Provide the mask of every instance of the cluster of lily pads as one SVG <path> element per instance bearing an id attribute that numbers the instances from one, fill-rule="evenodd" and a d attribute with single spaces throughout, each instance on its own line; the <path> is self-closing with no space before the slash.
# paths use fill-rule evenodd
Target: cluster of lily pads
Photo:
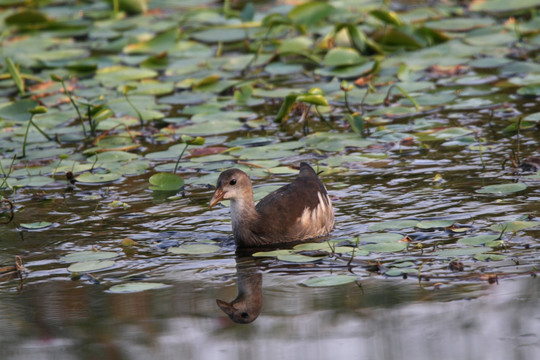
<path id="1" fill-rule="evenodd" d="M 373 161 L 390 165 L 404 154 L 420 156 L 436 148 L 459 149 L 475 154 L 484 168 L 504 165 L 499 153 L 514 154 L 514 166 L 520 166 L 519 152 L 534 151 L 529 141 L 540 124 L 540 109 L 526 103 L 540 94 L 540 67 L 532 56 L 540 49 L 540 23 L 536 8 L 540 1 L 476 1 L 467 6 L 447 2 L 434 7 L 391 9 L 373 0 L 310 1 L 297 5 L 255 6 L 248 2 L 240 9 L 233 9 L 229 3 L 188 2 L 120 0 L 116 1 L 36 2 L 0 1 L 1 56 L 0 101 L 0 193 L 4 214 L 16 191 L 56 190 L 72 186 L 121 184 L 129 177 L 148 177 L 148 190 L 176 193 L 179 189 L 214 184 L 219 171 L 234 165 L 255 178 L 294 173 L 289 166 L 301 156 L 313 160 L 324 175 L 354 173 L 357 168 Z M 404 241 L 364 241 L 339 241 L 330 253 L 351 253 L 399 251 L 411 246 Z M 501 195 L 523 192 L 540 177 L 539 173 L 520 178 L 519 182 L 494 179 L 476 192 Z M 297 248 L 275 254 L 279 260 L 315 261 Z M 54 222 L 38 221 L 19 225 L 21 229 L 35 231 L 50 228 Z M 183 254 L 210 250 L 185 246 L 171 251 Z M 259 199 L 269 188 L 256 191 Z M 110 206 L 127 207 L 121 201 Z M 495 141 L 499 135 L 508 141 Z M 320 250 L 329 251 L 325 242 Z"/>

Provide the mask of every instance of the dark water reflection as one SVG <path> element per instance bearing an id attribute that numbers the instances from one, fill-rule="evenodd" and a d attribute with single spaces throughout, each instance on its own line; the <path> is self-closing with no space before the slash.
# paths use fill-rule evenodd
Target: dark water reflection
<path id="1" fill-rule="evenodd" d="M 537 310 L 540 303 L 540 287 L 537 278 L 520 277 L 494 285 L 471 283 L 428 290 L 421 288 L 416 281 L 365 279 L 360 289 L 357 285 L 312 290 L 294 285 L 310 275 L 264 272 L 264 302 L 262 315 L 250 325 L 234 325 L 215 305 L 215 298 L 233 298 L 237 291 L 233 279 L 233 264 L 229 272 L 206 277 L 206 283 L 192 280 L 186 282 L 176 273 L 170 287 L 155 291 L 130 294 L 112 294 L 104 292 L 100 286 L 83 286 L 73 281 L 54 281 L 27 286 L 22 293 L 4 293 L 0 301 L 1 322 L 0 339 L 4 359 L 144 359 L 153 358 L 212 359 L 297 359 L 302 358 L 325 359 L 331 358 L 422 359 L 444 358 L 537 359 L 540 342 L 540 317 Z"/>

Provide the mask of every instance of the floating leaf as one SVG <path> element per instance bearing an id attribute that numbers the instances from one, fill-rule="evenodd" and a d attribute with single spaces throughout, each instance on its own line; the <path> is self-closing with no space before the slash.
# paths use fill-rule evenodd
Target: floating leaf
<path id="1" fill-rule="evenodd" d="M 474 255 L 491 251 L 491 248 L 479 247 L 463 247 L 465 248 L 460 248 L 448 249 L 442 250 L 435 252 L 435 255 L 445 258 L 450 258 L 462 256 L 467 256 Z"/>
<path id="2" fill-rule="evenodd" d="M 115 173 L 101 173 L 103 174 L 97 173 L 85 173 L 80 175 L 75 178 L 77 182 L 84 183 L 92 184 L 101 183 L 106 183 L 113 182 L 119 180 L 122 176 L 121 174 Z"/>
<path id="3" fill-rule="evenodd" d="M 518 231 L 535 227 L 540 226 L 540 221 L 509 221 L 497 224 L 491 226 L 490 229 L 499 232 L 505 230 L 505 232 L 516 232 Z"/>
<path id="4" fill-rule="evenodd" d="M 100 81 L 103 85 L 108 86 L 118 86 L 125 82 L 129 81 L 152 78 L 156 77 L 158 74 L 156 71 L 148 69 L 116 65 L 117 66 L 106 67 L 101 69 L 97 71 L 96 75 L 96 79 Z"/>
<path id="5" fill-rule="evenodd" d="M 147 282 L 130 282 L 128 283 L 115 285 L 110 287 L 106 292 L 113 293 L 132 293 L 139 292 L 156 289 L 160 289 L 169 286 L 163 283 Z"/>
<path id="6" fill-rule="evenodd" d="M 92 261 L 87 261 L 74 263 L 67 268 L 68 271 L 73 272 L 82 273 L 86 273 L 103 270 L 111 267 L 115 265 L 115 262 L 111 260 L 94 260 Z"/>
<path id="7" fill-rule="evenodd" d="M 462 239 L 459 239 L 458 242 L 459 243 L 466 245 L 483 245 L 490 241 L 492 241 L 496 240 L 499 236 L 500 235 L 491 235 L 486 234 L 482 235 L 479 235 L 471 237 L 467 237 Z"/>
<path id="8" fill-rule="evenodd" d="M 324 257 L 313 257 L 297 254 L 286 254 L 282 255 L 277 255 L 278 260 L 286 262 L 297 263 L 306 263 L 315 262 L 320 260 Z"/>
<path id="9" fill-rule="evenodd" d="M 373 243 L 392 242 L 396 242 L 402 239 L 404 236 L 400 234 L 396 233 L 378 233 L 374 234 L 367 234 L 361 235 L 358 239 L 360 243 Z"/>
<path id="10" fill-rule="evenodd" d="M 540 6 L 540 0 L 521 0 L 517 1 L 497 0 L 483 1 L 485 0 L 473 0 L 469 6 L 469 10 L 474 11 L 479 11 L 496 12 L 494 13 L 503 12 L 512 12 L 534 7 Z"/>
<path id="11" fill-rule="evenodd" d="M 51 222 L 43 221 L 39 221 L 41 222 L 26 223 L 22 223 L 21 222 L 20 227 L 26 230 L 39 230 L 47 228 L 49 228 L 52 224 Z"/>
<path id="12" fill-rule="evenodd" d="M 357 278 L 355 276 L 345 275 L 329 275 L 331 276 L 314 277 L 302 282 L 302 285 L 310 287 L 323 287 L 336 286 L 343 285 L 355 282 Z"/>
<path id="13" fill-rule="evenodd" d="M 491 185 L 483 187 L 475 192 L 479 193 L 483 193 L 500 195 L 504 195 L 525 190 L 527 187 L 527 185 L 523 183 L 508 183 L 510 184 Z"/>
<path id="14" fill-rule="evenodd" d="M 372 252 L 380 252 L 384 253 L 389 252 L 398 252 L 403 250 L 407 247 L 407 243 L 403 242 L 381 242 L 383 243 L 369 244 L 359 246 L 360 249 Z"/>
<path id="15" fill-rule="evenodd" d="M 480 253 L 482 254 L 477 254 L 473 257 L 477 260 L 482 261 L 498 261 L 506 259 L 507 256 L 506 255 L 496 254 L 492 254 Z"/>
<path id="16" fill-rule="evenodd" d="M 389 220 L 391 221 L 380 222 L 382 223 L 377 223 L 369 225 L 369 229 L 375 231 L 380 231 L 384 230 L 393 229 L 397 230 L 407 228 L 411 228 L 415 227 L 418 223 L 418 221 L 414 220 Z"/>
<path id="17" fill-rule="evenodd" d="M 119 254 L 115 252 L 105 251 L 95 251 L 89 250 L 87 251 L 80 251 L 68 254 L 60 258 L 59 260 L 64 263 L 71 263 L 92 261 L 105 260 L 114 258 L 119 256 Z"/>
<path id="18" fill-rule="evenodd" d="M 219 246 L 210 244 L 188 244 L 181 247 L 173 247 L 169 248 L 169 252 L 175 254 L 194 255 L 205 254 L 209 254 L 217 252 L 221 249 Z"/>
<path id="19" fill-rule="evenodd" d="M 424 220 L 417 223 L 416 227 L 422 229 L 444 228 L 448 227 L 454 224 L 455 220 Z"/>
<path id="20" fill-rule="evenodd" d="M 252 256 L 257 257 L 276 257 L 282 255 L 287 255 L 292 254 L 294 253 L 290 250 L 272 250 L 274 251 L 269 251 L 257 252 L 253 254 L 252 255 Z"/>
<path id="21" fill-rule="evenodd" d="M 170 173 L 157 173 L 150 177 L 149 181 L 153 186 L 148 187 L 152 190 L 169 191 L 174 191 L 178 190 L 184 186 L 184 180 L 179 175 Z"/>
<path id="22" fill-rule="evenodd" d="M 390 267 L 386 272 L 385 270 L 384 275 L 393 277 L 396 276 L 402 276 L 405 274 L 418 274 L 418 270 L 413 268 L 414 269 L 406 269 L 408 268 L 402 269 L 404 268 Z"/>
<path id="23" fill-rule="evenodd" d="M 0 104 L 0 117 L 6 120 L 17 121 L 27 121 L 30 117 L 29 110 L 33 109 L 39 104 L 33 100 L 27 99 L 13 102 L 10 103 Z"/>

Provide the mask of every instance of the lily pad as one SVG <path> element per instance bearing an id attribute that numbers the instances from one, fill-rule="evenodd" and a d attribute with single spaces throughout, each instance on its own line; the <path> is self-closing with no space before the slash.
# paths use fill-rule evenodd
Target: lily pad
<path id="1" fill-rule="evenodd" d="M 397 230 L 407 228 L 411 228 L 415 227 L 418 223 L 420 221 L 414 220 L 389 220 L 391 221 L 380 222 L 382 223 L 377 223 L 369 225 L 369 229 L 375 231 L 379 231 L 392 229 Z"/>
<path id="2" fill-rule="evenodd" d="M 505 232 L 516 232 L 522 230 L 540 226 L 540 221 L 508 221 L 502 223 L 496 224 L 491 226 L 490 229 L 499 232 L 505 230 Z"/>
<path id="3" fill-rule="evenodd" d="M 478 193 L 483 193 L 500 195 L 504 195 L 513 193 L 525 190 L 527 187 L 527 185 L 523 183 L 510 183 L 508 184 L 492 185 L 486 186 L 476 191 Z"/>
<path id="4" fill-rule="evenodd" d="M 82 251 L 71 253 L 61 257 L 59 260 L 64 263 L 71 263 L 93 261 L 111 259 L 119 256 L 119 254 L 115 252 L 107 251 L 94 251 L 91 250 L 87 251 Z"/>
<path id="5" fill-rule="evenodd" d="M 365 250 L 371 252 L 379 252 L 384 253 L 399 252 L 403 250 L 407 247 L 407 243 L 403 242 L 381 242 L 383 243 L 368 244 L 360 246 L 358 247 L 362 250 Z"/>
<path id="6" fill-rule="evenodd" d="M 150 176 L 149 182 L 153 185 L 148 188 L 152 190 L 169 191 L 174 191 L 178 190 L 184 186 L 184 179 L 179 176 L 180 175 L 169 173 L 158 173 Z"/>
<path id="7" fill-rule="evenodd" d="M 264 252 L 256 252 L 251 256 L 258 257 L 276 257 L 282 255 L 288 255 L 293 254 L 293 251 L 283 249 L 285 250 L 262 251 Z"/>
<path id="8" fill-rule="evenodd" d="M 423 229 L 444 228 L 448 227 L 454 224 L 455 220 L 424 220 L 419 222 L 416 226 L 418 228 Z"/>
<path id="9" fill-rule="evenodd" d="M 358 239 L 360 243 L 380 243 L 393 242 L 397 242 L 403 238 L 404 236 L 400 234 L 396 233 L 377 233 L 373 234 L 367 234 L 361 235 Z"/>
<path id="10" fill-rule="evenodd" d="M 332 275 L 330 276 L 326 276 L 311 278 L 303 282 L 302 281 L 302 285 L 309 287 L 321 287 L 338 286 L 348 284 L 355 282 L 357 278 L 355 276 L 347 275 Z"/>
<path id="11" fill-rule="evenodd" d="M 483 245 L 487 243 L 488 242 L 496 240 L 499 236 L 500 235 L 491 235 L 486 234 L 482 235 L 479 235 L 471 237 L 467 237 L 462 239 L 459 239 L 458 242 L 459 243 L 466 245 Z"/>
<path id="12" fill-rule="evenodd" d="M 74 263 L 66 269 L 71 272 L 84 273 L 99 271 L 109 268 L 115 265 L 115 262 L 111 260 L 93 260 L 89 261 L 79 262 Z"/>
<path id="13" fill-rule="evenodd" d="M 315 262 L 320 260 L 325 257 L 314 257 L 297 254 L 286 254 L 282 255 L 277 255 L 278 260 L 286 262 L 297 263 L 306 263 Z"/>
<path id="14" fill-rule="evenodd" d="M 115 285 L 110 287 L 106 292 L 113 293 L 132 293 L 139 292 L 156 289 L 160 289 L 169 286 L 163 283 L 147 282 L 130 282 L 128 283 Z"/>
<path id="15" fill-rule="evenodd" d="M 217 252 L 221 249 L 219 246 L 210 244 L 188 244 L 181 247 L 171 247 L 168 252 L 175 254 L 192 255 L 209 254 Z"/>
<path id="16" fill-rule="evenodd" d="M 118 180 L 122 177 L 121 174 L 115 173 L 85 173 L 76 177 L 76 180 L 81 183 L 93 184 L 108 183 L 113 182 Z"/>
<path id="17" fill-rule="evenodd" d="M 43 221 L 38 221 L 40 222 L 26 223 L 22 223 L 21 222 L 20 227 L 26 230 L 40 230 L 48 228 L 53 224 L 51 222 Z"/>

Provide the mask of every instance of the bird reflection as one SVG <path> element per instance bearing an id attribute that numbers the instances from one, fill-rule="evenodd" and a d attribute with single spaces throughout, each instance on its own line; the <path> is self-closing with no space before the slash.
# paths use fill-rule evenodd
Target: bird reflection
<path id="1" fill-rule="evenodd" d="M 243 257 L 237 256 L 236 261 L 238 295 L 232 302 L 227 302 L 222 300 L 216 299 L 217 304 L 223 312 L 227 314 L 232 321 L 242 324 L 247 324 L 252 322 L 258 317 L 261 312 L 262 306 L 262 275 L 255 261 L 250 257 Z"/>

